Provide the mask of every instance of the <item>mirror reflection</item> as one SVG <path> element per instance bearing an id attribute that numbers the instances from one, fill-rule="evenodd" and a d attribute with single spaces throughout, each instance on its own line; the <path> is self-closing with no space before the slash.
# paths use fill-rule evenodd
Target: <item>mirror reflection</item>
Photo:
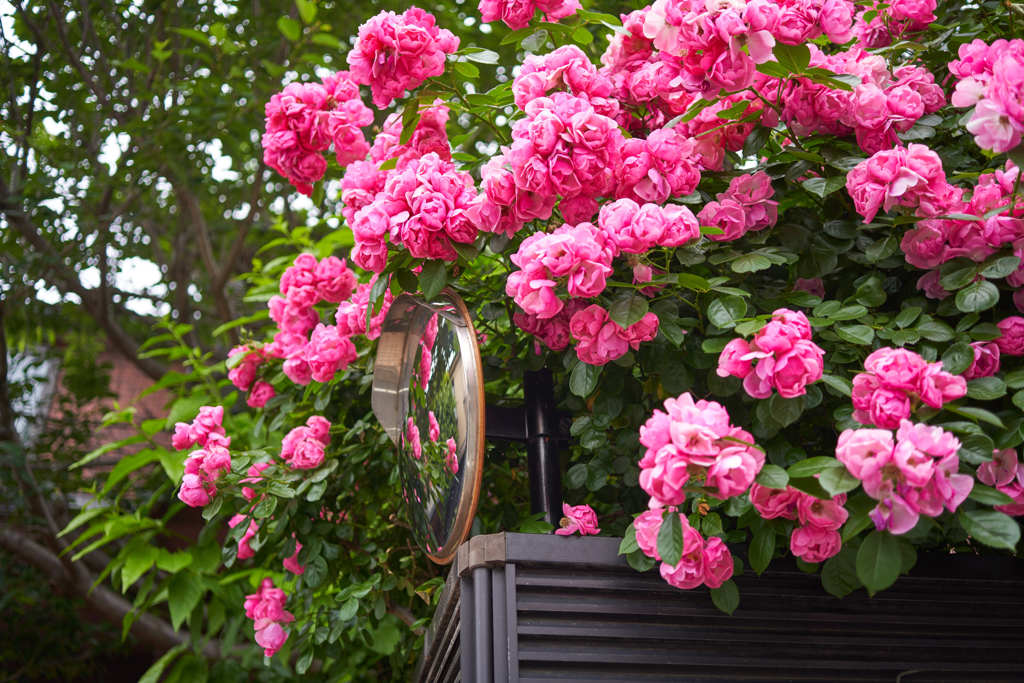
<path id="1" fill-rule="evenodd" d="M 475 335 L 462 302 L 448 290 L 429 304 L 404 295 L 394 302 L 385 324 L 381 342 L 389 348 L 379 356 L 374 383 L 375 412 L 398 446 L 402 491 L 415 540 L 435 562 L 449 562 L 458 546 L 468 533 L 478 497 L 483 443 L 483 402 Z"/>

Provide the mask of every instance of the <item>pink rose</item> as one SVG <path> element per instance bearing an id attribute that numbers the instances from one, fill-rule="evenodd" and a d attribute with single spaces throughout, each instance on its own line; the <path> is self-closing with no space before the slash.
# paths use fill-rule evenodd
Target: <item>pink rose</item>
<path id="1" fill-rule="evenodd" d="M 895 445 L 891 432 L 883 429 L 848 429 L 840 434 L 836 448 L 836 456 L 856 478 L 863 480 L 876 473 L 885 465 L 891 461 Z"/>
<path id="2" fill-rule="evenodd" d="M 989 342 L 975 342 L 971 344 L 974 354 L 974 358 L 970 367 L 963 373 L 963 377 L 967 380 L 995 375 L 998 372 L 1000 363 L 1000 349 L 997 343 Z"/>
<path id="3" fill-rule="evenodd" d="M 259 381 L 253 387 L 247 399 L 247 406 L 254 408 L 263 408 L 267 402 L 276 395 L 276 391 L 272 385 L 264 381 Z"/>
<path id="4" fill-rule="evenodd" d="M 683 525 L 683 552 L 680 561 L 674 567 L 663 562 L 660 567 L 660 573 L 663 579 L 672 586 L 682 589 L 690 589 L 701 585 L 704 581 L 705 576 L 704 557 L 704 540 L 700 533 L 691 527 L 685 517 L 680 514 L 680 518 Z"/>
<path id="5" fill-rule="evenodd" d="M 821 379 L 823 372 L 823 362 L 824 350 L 812 342 L 805 339 L 798 339 L 790 351 L 776 357 L 772 382 L 781 397 L 790 398 L 806 394 L 806 386 Z"/>
<path id="6" fill-rule="evenodd" d="M 750 345 L 742 338 L 737 338 L 730 341 L 720 353 L 716 374 L 720 377 L 734 376 L 744 378 L 751 373 L 752 366 L 751 360 L 743 357 L 751 352 Z"/>
<path id="7" fill-rule="evenodd" d="M 1001 336 L 994 341 L 1002 353 L 1011 356 L 1019 356 L 1024 355 L 1024 318 L 1017 316 L 1012 316 L 1004 319 L 996 324 L 1000 330 Z"/>
<path id="8" fill-rule="evenodd" d="M 662 509 L 644 511 L 635 518 L 633 523 L 636 533 L 636 538 L 638 546 L 645 555 L 659 561 L 661 557 L 657 549 L 657 537 L 661 527 L 663 515 Z"/>
<path id="9" fill-rule="evenodd" d="M 562 509 L 564 516 L 560 524 L 560 528 L 554 532 L 558 535 L 570 535 L 578 531 L 582 535 L 595 535 L 601 532 L 597 525 L 597 516 L 589 505 L 571 506 L 563 502 Z"/>
<path id="10" fill-rule="evenodd" d="M 707 541 L 704 547 L 703 557 L 704 571 L 703 583 L 710 588 L 718 588 L 733 575 L 734 567 L 733 558 L 728 548 L 721 538 L 711 537 Z"/>
<path id="11" fill-rule="evenodd" d="M 773 519 L 781 517 L 789 519 L 796 519 L 797 513 L 796 507 L 803 494 L 790 486 L 784 489 L 776 489 L 754 483 L 750 489 L 750 501 L 759 514 L 764 519 Z"/>
<path id="12" fill-rule="evenodd" d="M 811 525 L 800 527 L 794 530 L 790 540 L 790 549 L 793 554 L 807 562 L 821 562 L 837 554 L 841 548 L 841 537 L 837 531 Z"/>

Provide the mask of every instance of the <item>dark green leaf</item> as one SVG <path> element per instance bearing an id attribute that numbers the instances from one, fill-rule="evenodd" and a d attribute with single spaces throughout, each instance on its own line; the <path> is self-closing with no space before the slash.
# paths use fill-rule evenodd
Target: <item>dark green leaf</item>
<path id="1" fill-rule="evenodd" d="M 621 327 L 625 329 L 639 321 L 647 314 L 649 307 L 647 298 L 641 295 L 635 294 L 630 294 L 616 300 L 608 310 L 609 318 Z"/>
<path id="2" fill-rule="evenodd" d="M 991 438 L 983 433 L 974 433 L 967 435 L 961 439 L 961 447 L 958 453 L 960 459 L 971 464 L 978 465 L 992 460 L 995 447 Z"/>
<path id="3" fill-rule="evenodd" d="M 789 477 L 785 469 L 772 464 L 765 464 L 756 477 L 756 482 L 760 485 L 775 489 L 785 489 L 789 481 Z"/>
<path id="4" fill-rule="evenodd" d="M 957 292 L 955 300 L 956 307 L 961 311 L 967 313 L 984 311 L 996 304 L 999 299 L 999 290 L 990 282 L 982 280 L 971 284 Z"/>
<path id="5" fill-rule="evenodd" d="M 584 398 L 588 397 L 595 389 L 602 371 L 602 366 L 595 366 L 580 361 L 573 369 L 570 375 L 570 380 L 569 384 L 570 390 L 574 395 Z"/>
<path id="6" fill-rule="evenodd" d="M 710 590 L 712 601 L 719 610 L 727 614 L 732 615 L 739 606 L 739 591 L 734 582 L 730 579 L 725 582 L 719 587 Z"/>
<path id="7" fill-rule="evenodd" d="M 942 359 L 943 369 L 947 372 L 954 374 L 960 374 L 969 368 L 973 362 L 974 356 L 973 348 L 965 342 L 959 342 L 949 347 L 942 355 Z"/>
<path id="8" fill-rule="evenodd" d="M 1016 271 L 1020 263 L 1020 258 L 1016 256 L 1002 256 L 995 259 L 983 266 L 979 273 L 984 277 L 990 279 L 997 279 L 1005 277 Z"/>
<path id="9" fill-rule="evenodd" d="M 788 468 L 787 473 L 790 478 L 800 478 L 812 476 L 831 468 L 844 467 L 842 463 L 834 457 L 830 456 L 816 456 L 797 462 Z"/>
<path id="10" fill-rule="evenodd" d="M 769 565 L 774 555 L 775 545 L 775 531 L 769 526 L 764 526 L 755 533 L 749 547 L 749 554 L 748 559 L 752 569 L 758 574 L 761 574 Z"/>
<path id="11" fill-rule="evenodd" d="M 992 506 L 1012 504 L 1014 502 L 1012 498 L 1004 493 L 994 488 L 984 485 L 979 482 L 975 482 L 968 496 L 971 499 L 983 504 Z"/>
<path id="12" fill-rule="evenodd" d="M 954 330 L 948 325 L 940 321 L 932 319 L 928 319 L 921 322 L 916 328 L 922 337 L 931 341 L 940 342 L 945 342 L 954 338 Z"/>
<path id="13" fill-rule="evenodd" d="M 834 496 L 847 492 L 855 488 L 860 484 L 860 480 L 849 472 L 844 465 L 827 469 L 820 474 L 819 481 L 824 489 Z"/>
<path id="14" fill-rule="evenodd" d="M 864 541 L 857 554 L 856 563 L 856 570 L 858 578 L 872 595 L 891 586 L 899 576 L 902 562 L 900 544 L 896 537 L 887 532 L 876 531 L 870 533 Z"/>
<path id="15" fill-rule="evenodd" d="M 445 263 L 439 260 L 429 260 L 424 262 L 422 271 L 419 277 L 419 283 L 421 291 L 426 299 L 432 299 L 437 296 L 447 283 L 447 269 Z"/>
<path id="16" fill-rule="evenodd" d="M 802 396 L 788 399 L 784 398 L 777 394 L 773 394 L 770 399 L 770 413 L 772 417 L 780 426 L 785 427 L 795 422 L 803 412 L 806 399 Z"/>
<path id="17" fill-rule="evenodd" d="M 737 296 L 724 296 L 711 301 L 707 309 L 707 315 L 709 320 L 719 328 L 726 329 L 733 327 L 738 319 L 743 318 L 746 313 L 746 302 L 741 298 Z"/>
<path id="18" fill-rule="evenodd" d="M 856 325 L 836 326 L 834 329 L 837 335 L 842 339 L 848 342 L 860 345 L 870 345 L 874 338 L 874 330 L 870 327 L 858 324 Z"/>
<path id="19" fill-rule="evenodd" d="M 636 539 L 636 533 L 634 524 L 631 522 L 625 531 L 617 553 L 621 555 L 632 553 L 639 549 Z"/>
<path id="20" fill-rule="evenodd" d="M 1017 522 L 1007 514 L 993 510 L 979 509 L 969 510 L 961 508 L 958 514 L 958 518 L 969 535 L 987 545 L 997 548 L 1002 548 L 1013 551 L 1020 539 L 1020 528 Z"/>
<path id="21" fill-rule="evenodd" d="M 852 383 L 844 378 L 838 377 L 832 375 L 824 374 L 821 379 L 822 382 L 835 391 L 840 394 L 848 397 L 852 396 Z"/>
<path id="22" fill-rule="evenodd" d="M 1006 386 L 1002 379 L 995 376 L 990 376 L 972 379 L 967 382 L 967 396 L 979 400 L 993 400 L 1001 397 L 1006 394 Z"/>
<path id="23" fill-rule="evenodd" d="M 642 572 L 648 571 L 654 567 L 656 563 L 654 559 L 647 556 L 641 551 L 639 549 L 625 556 L 628 563 L 635 571 Z"/>
<path id="24" fill-rule="evenodd" d="M 863 585 L 856 574 L 856 554 L 851 547 L 844 547 L 837 555 L 829 559 L 824 563 L 821 573 L 822 586 L 829 593 L 841 599 Z"/>
<path id="25" fill-rule="evenodd" d="M 658 553 L 666 564 L 675 567 L 679 562 L 683 552 L 683 533 L 679 514 L 669 511 L 660 528 L 657 538 Z"/>

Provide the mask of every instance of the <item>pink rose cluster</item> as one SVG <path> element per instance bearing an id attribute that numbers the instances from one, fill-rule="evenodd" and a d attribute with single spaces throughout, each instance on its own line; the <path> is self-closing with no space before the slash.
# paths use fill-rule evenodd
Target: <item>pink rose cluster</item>
<path id="1" fill-rule="evenodd" d="M 244 606 L 246 616 L 254 621 L 255 642 L 264 649 L 265 656 L 271 657 L 281 648 L 288 638 L 288 634 L 281 625 L 294 621 L 294 616 L 283 608 L 288 598 L 281 589 L 276 588 L 271 578 L 264 578 L 257 593 L 246 596 Z"/>
<path id="2" fill-rule="evenodd" d="M 643 202 L 662 204 L 672 197 L 682 197 L 694 192 L 701 179 L 699 162 L 705 161 L 701 149 L 704 138 L 696 141 L 682 126 L 653 130 L 646 138 L 634 137 L 626 140 L 620 151 L 621 162 L 616 172 L 617 184 L 615 195 Z"/>
<path id="3" fill-rule="evenodd" d="M 954 258 L 964 257 L 980 263 L 1004 247 L 1011 246 L 1019 253 L 1024 242 L 1024 206 L 984 217 L 995 209 L 1009 205 L 1015 182 L 1021 170 L 1008 161 L 1005 168 L 981 175 L 968 200 L 963 200 L 963 189 L 949 186 L 942 191 L 946 198 L 943 212 L 978 216 L 978 220 L 955 218 L 931 218 L 917 222 L 915 227 L 905 233 L 901 241 L 901 247 L 909 264 L 922 269 L 932 269 Z M 930 287 L 932 298 L 942 298 L 948 295 L 941 287 L 937 273 L 918 283 L 920 288 Z M 1024 271 L 1018 270 L 1006 279 L 1013 286 L 1018 287 L 1024 284 Z"/>
<path id="4" fill-rule="evenodd" d="M 250 559 L 255 556 L 255 552 L 250 545 L 250 540 L 259 532 L 259 525 L 256 520 L 250 518 L 249 524 L 244 534 L 237 542 L 237 560 L 244 560 Z M 237 514 L 232 516 L 228 523 L 229 527 L 233 529 L 246 520 L 246 516 L 241 514 Z"/>
<path id="5" fill-rule="evenodd" d="M 614 119 L 618 117 L 619 105 L 617 100 L 611 98 L 612 82 L 594 66 L 586 54 L 576 45 L 565 45 L 545 55 L 528 55 L 521 65 L 519 72 L 513 80 L 512 89 L 516 106 L 525 110 L 526 105 L 533 100 L 547 96 L 554 91 L 563 91 L 589 100 L 595 112 Z"/>
<path id="6" fill-rule="evenodd" d="M 235 387 L 241 391 L 249 391 L 246 404 L 253 408 L 262 408 L 272 398 L 277 394 L 274 388 L 269 382 L 256 380 L 259 369 L 267 360 L 262 349 L 251 349 L 246 344 L 231 349 L 228 354 L 228 364 L 230 368 L 228 378 Z"/>
<path id="7" fill-rule="evenodd" d="M 280 285 L 281 296 L 274 295 L 268 303 L 270 315 L 279 328 L 273 342 L 263 347 L 262 351 L 265 356 L 284 359 L 282 370 L 296 384 L 305 385 L 312 381 L 327 382 L 357 358 L 357 351 L 350 337 L 365 333 L 365 315 L 372 283 L 357 286 L 356 277 L 343 261 L 331 255 L 318 262 L 311 254 L 300 254 L 283 275 Z M 340 304 L 335 316 L 336 325 L 324 325 L 315 307 L 320 301 Z M 384 308 L 378 316 L 381 320 L 390 304 L 390 296 L 385 294 Z"/>
<path id="8" fill-rule="evenodd" d="M 892 41 L 910 33 L 920 32 L 937 19 L 934 13 L 937 0 L 891 0 L 887 2 L 869 4 L 858 12 L 854 28 L 854 32 L 858 39 L 871 49 L 890 45 Z M 868 12 L 874 13 L 869 17 Z"/>
<path id="9" fill-rule="evenodd" d="M 318 467 L 324 461 L 325 449 L 330 443 L 330 422 L 323 417 L 314 415 L 307 420 L 306 425 L 294 428 L 285 436 L 282 442 L 281 457 L 293 469 L 310 469 Z"/>
<path id="10" fill-rule="evenodd" d="M 719 403 L 701 400 L 695 402 L 691 394 L 685 393 L 676 398 L 669 398 L 664 402 L 665 412 L 656 409 L 640 430 L 640 441 L 646 449 L 640 464 L 639 484 L 651 497 L 651 508 L 682 504 L 686 497 L 685 487 L 690 484 L 706 488 L 712 495 L 723 499 L 740 495 L 748 489 L 764 464 L 764 453 L 754 445 L 752 436 L 741 428 L 732 426 L 726 409 Z"/>
<path id="11" fill-rule="evenodd" d="M 847 175 L 846 188 L 865 223 L 870 223 L 880 209 L 888 211 L 897 206 L 907 207 L 915 210 L 916 215 L 927 218 L 938 216 L 948 211 L 960 198 L 960 192 L 947 182 L 941 160 L 935 152 L 922 144 L 911 144 L 906 148 L 901 147 L 878 152 L 855 166 Z"/>
<path id="12" fill-rule="evenodd" d="M 406 91 L 416 89 L 425 79 L 443 74 L 446 56 L 458 50 L 459 39 L 447 29 L 438 29 L 434 15 L 416 7 L 411 7 L 400 15 L 389 11 L 381 12 L 360 26 L 356 42 L 347 57 L 352 79 L 357 83 L 370 86 L 374 104 L 379 108 L 384 108 Z"/>
<path id="13" fill-rule="evenodd" d="M 639 204 L 631 199 L 625 198 L 601 206 L 598 222 L 599 227 L 610 237 L 618 252 L 641 254 L 658 247 L 677 247 L 698 239 L 700 235 L 698 220 L 686 206 L 670 204 L 662 206 L 654 203 Z"/>
<path id="14" fill-rule="evenodd" d="M 657 548 L 657 539 L 666 511 L 662 509 L 652 509 L 639 514 L 634 521 L 637 544 L 645 555 L 661 562 L 659 570 L 662 577 L 668 584 L 681 589 L 692 589 L 704 584 L 710 588 L 718 588 L 733 576 L 734 566 L 732 555 L 723 540 L 718 537 L 705 538 L 691 526 L 687 517 L 670 508 L 666 514 L 673 515 L 678 514 L 683 532 L 683 547 L 680 561 L 674 566 L 662 561 Z"/>
<path id="15" fill-rule="evenodd" d="M 444 162 L 451 162 L 451 148 L 447 137 L 446 126 L 451 110 L 436 99 L 433 104 L 420 110 L 413 134 L 405 144 L 401 144 L 402 124 L 402 115 L 399 111 L 388 116 L 369 151 L 369 160 L 352 163 L 347 168 L 341 184 L 342 213 L 350 227 L 354 224 L 356 214 L 362 209 L 370 205 L 384 190 L 387 179 L 393 174 L 401 171 L 428 153 L 434 153 Z M 391 159 L 396 160 L 394 169 L 382 171 L 378 166 Z"/>
<path id="16" fill-rule="evenodd" d="M 630 348 L 636 351 L 641 343 L 653 340 L 657 334 L 659 323 L 656 314 L 648 312 L 640 320 L 625 328 L 611 319 L 607 311 L 599 305 L 594 304 L 575 313 L 570 320 L 569 328 L 572 335 L 577 341 L 575 349 L 579 360 L 590 365 L 603 365 L 626 354 Z"/>
<path id="17" fill-rule="evenodd" d="M 535 233 L 524 240 L 510 260 L 521 269 L 513 272 L 507 280 L 506 291 L 525 312 L 541 319 L 554 318 L 566 304 L 557 294 L 563 284 L 570 297 L 590 298 L 599 295 L 606 288 L 606 277 L 612 273 L 611 264 L 617 252 L 616 244 L 606 232 L 589 223 L 575 225 L 563 225 L 552 233 Z"/>
<path id="18" fill-rule="evenodd" d="M 361 102 L 358 86 L 347 72 L 341 71 L 325 78 L 321 83 L 290 83 L 281 93 L 275 94 L 265 106 L 266 128 L 262 140 L 265 163 L 285 177 L 303 194 L 312 195 L 312 185 L 323 177 L 327 167 L 323 154 L 333 143 L 337 161 L 342 167 L 365 156 L 370 149 L 360 128 L 373 123 L 373 112 Z"/>
<path id="19" fill-rule="evenodd" d="M 388 241 L 405 247 L 413 257 L 454 261 L 459 257 L 451 243 L 473 244 L 479 231 L 467 212 L 476 193 L 472 178 L 466 173 L 456 170 L 454 164 L 443 159 L 436 152 L 430 152 L 406 164 L 405 168 L 388 171 L 382 191 L 376 194 L 371 202 L 356 212 L 351 223 L 355 244 L 352 254 L 353 261 L 364 269 L 379 273 L 383 271 L 387 263 Z"/>
<path id="20" fill-rule="evenodd" d="M 393 301 L 393 296 L 388 288 L 382 296 L 381 309 L 371 317 L 369 327 L 367 327 L 367 310 L 370 305 L 369 295 L 379 275 L 374 274 L 368 283 L 363 283 L 358 286 L 350 299 L 340 304 L 335 315 L 335 320 L 340 334 L 350 337 L 358 335 L 365 335 L 370 341 L 379 338 L 383 321 L 387 314 Z"/>
<path id="21" fill-rule="evenodd" d="M 562 535 L 567 536 L 577 532 L 581 535 L 596 535 L 600 533 L 596 512 L 588 505 L 571 506 L 563 502 L 562 508 L 563 516 L 559 528 L 555 530 L 556 535 Z"/>
<path id="22" fill-rule="evenodd" d="M 571 340 L 570 322 L 575 314 L 588 306 L 582 299 L 570 298 L 558 313 L 549 318 L 541 318 L 536 315 L 519 311 L 515 312 L 513 316 L 513 323 L 520 329 L 536 337 L 539 341 L 553 351 L 561 351 L 568 347 Z"/>
<path id="23" fill-rule="evenodd" d="M 749 231 L 758 231 L 776 225 L 778 202 L 770 199 L 774 194 L 770 178 L 763 170 L 753 174 L 740 175 L 732 179 L 726 191 L 717 195 L 717 201 L 708 202 L 697 215 L 701 225 L 717 227 L 723 230 L 723 234 L 707 236 L 714 241 L 732 241 L 740 238 Z"/>
<path id="24" fill-rule="evenodd" d="M 620 102 L 618 122 L 634 134 L 623 151 L 624 166 L 628 157 L 637 156 L 636 149 L 643 149 L 643 128 L 668 135 L 670 130 L 676 138 L 671 149 L 659 143 L 652 146 L 669 154 L 656 154 L 660 163 L 685 161 L 687 166 L 717 170 L 722 168 L 725 151 L 739 151 L 754 126 L 754 121 L 723 121 L 718 113 L 743 101 L 752 120 L 758 112 L 768 115 L 765 124 L 773 127 L 777 120 L 751 92 L 733 93 L 700 110 L 694 117 L 686 121 L 679 121 L 670 129 L 662 128 L 669 120 L 682 114 L 701 99 L 701 93 L 689 90 L 687 84 L 693 80 L 687 67 L 697 60 L 685 60 L 658 49 L 644 34 L 644 25 L 650 7 L 622 16 L 623 30 L 614 35 L 601 59 L 603 66 L 599 71 L 612 82 L 612 97 Z M 642 196 L 636 197 L 620 189 L 619 195 L 650 201 L 664 201 Z M 758 85 L 768 77 L 755 73 L 755 87 L 764 92 Z M 689 194 L 676 190 L 676 194 Z"/>
<path id="25" fill-rule="evenodd" d="M 516 30 L 526 27 L 532 19 L 536 11 L 540 10 L 544 15 L 544 21 L 555 21 L 573 15 L 580 7 L 579 0 L 480 0 L 478 10 L 481 14 L 481 20 L 486 23 L 502 20 L 509 28 Z"/>
<path id="26" fill-rule="evenodd" d="M 830 500 L 823 500 L 789 486 L 784 489 L 775 489 L 754 483 L 750 490 L 750 501 L 761 517 L 766 520 L 780 518 L 800 521 L 790 536 L 790 548 L 792 553 L 806 562 L 821 562 L 837 554 L 842 546 L 839 530 L 846 521 L 849 513 L 844 507 L 847 495 L 841 494 Z"/>
<path id="27" fill-rule="evenodd" d="M 697 0 L 656 0 L 646 15 L 643 26 L 644 34 L 657 48 L 681 59 L 683 68 L 679 74 L 684 88 L 691 92 L 706 94 L 710 100 L 720 90 L 734 91 L 744 89 L 754 84 L 757 64 L 772 60 L 775 42 L 794 45 L 805 44 L 824 33 L 834 42 L 841 44 L 851 39 L 854 5 L 850 0 L 799 0 L 783 3 L 759 0 L 740 3 Z"/>
<path id="28" fill-rule="evenodd" d="M 185 461 L 184 472 L 178 498 L 191 507 L 201 507 L 207 505 L 217 493 L 216 482 L 222 474 L 229 472 L 231 468 L 230 441 L 222 426 L 223 406 L 210 407 L 203 406 L 191 424 L 179 422 L 175 426 L 175 432 L 172 438 L 172 444 L 175 449 L 182 450 L 198 444 L 201 448 L 189 454 Z"/>
<path id="29" fill-rule="evenodd" d="M 858 81 L 852 91 L 840 90 L 802 78 L 781 83 L 775 79 L 768 80 L 762 86 L 766 92 L 780 92 L 778 103 L 781 108 L 781 117 L 798 135 L 827 134 L 840 136 L 855 135 L 858 145 L 870 155 L 902 144 L 896 134 L 908 131 L 924 115 L 934 113 L 945 105 L 945 94 L 929 70 L 907 64 L 890 72 L 883 56 L 867 54 L 861 47 L 827 56 L 814 45 L 810 45 L 811 55 L 810 66 L 855 77 Z"/>
<path id="30" fill-rule="evenodd" d="M 812 331 L 806 316 L 802 312 L 785 309 L 777 309 L 768 323 L 757 332 L 750 344 L 742 338 L 736 338 L 729 342 L 720 354 L 717 373 L 721 377 L 735 376 L 743 379 L 743 387 L 750 396 L 761 399 L 768 398 L 774 389 L 784 398 L 792 398 L 806 394 L 806 386 L 822 378 L 824 350 L 811 341 Z"/>
<path id="31" fill-rule="evenodd" d="M 1016 453 L 1013 449 L 996 450 L 993 456 L 993 460 L 979 465 L 977 472 L 977 477 L 982 483 L 993 487 L 1013 499 L 1012 503 L 994 506 L 994 509 L 1013 516 L 1024 516 L 1024 463 L 1019 462 Z"/>
<path id="32" fill-rule="evenodd" d="M 860 480 L 866 493 L 879 503 L 869 514 L 877 529 L 903 535 L 917 524 L 920 515 L 936 517 L 945 509 L 954 512 L 972 490 L 974 481 L 970 475 L 958 473 L 960 440 L 940 427 L 917 424 L 902 419 L 894 440 L 891 431 L 879 429 L 847 429 L 840 435 L 836 449 L 836 456 L 853 476 Z"/>
<path id="33" fill-rule="evenodd" d="M 588 97 L 556 92 L 549 97 L 539 97 L 527 102 L 525 109 L 526 117 L 513 124 L 513 144 L 502 149 L 502 154 L 492 159 L 482 170 L 484 192 L 477 198 L 471 213 L 477 226 L 483 231 L 513 234 L 528 220 L 549 218 L 556 199 L 561 196 L 566 219 L 592 216 L 599 209 L 595 198 L 612 194 L 624 138 L 615 120 L 598 113 Z"/>
<path id="34" fill-rule="evenodd" d="M 943 370 L 941 362 L 929 363 L 918 354 L 908 349 L 884 347 L 875 351 L 864 360 L 865 372 L 854 376 L 852 391 L 853 418 L 862 424 L 873 425 L 885 429 L 895 429 L 910 416 L 918 401 L 938 410 L 945 403 L 963 397 L 967 391 L 966 380 L 961 376 L 951 374 Z"/>
<path id="35" fill-rule="evenodd" d="M 959 59 L 949 63 L 949 71 L 959 79 L 951 103 L 957 107 L 975 107 L 966 127 L 973 135 L 978 146 L 996 153 L 1007 152 L 1020 144 L 1024 133 L 1024 39 L 998 40 L 989 45 L 978 39 L 959 47 Z"/>

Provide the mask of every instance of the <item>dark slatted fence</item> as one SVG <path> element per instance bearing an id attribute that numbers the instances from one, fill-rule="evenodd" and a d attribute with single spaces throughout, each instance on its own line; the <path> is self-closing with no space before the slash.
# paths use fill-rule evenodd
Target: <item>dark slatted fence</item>
<path id="1" fill-rule="evenodd" d="M 778 561 L 766 575 L 737 577 L 742 604 L 732 617 L 717 611 L 705 590 L 681 591 L 667 586 L 654 571 L 640 576 L 616 556 L 618 539 L 501 534 L 473 538 L 460 551 L 428 636 L 420 673 L 421 681 L 815 681 L 1024 681 L 1024 569 L 1011 558 L 960 556 L 922 557 L 912 574 L 871 599 L 861 590 L 839 601 L 822 590 L 819 579 Z"/>

